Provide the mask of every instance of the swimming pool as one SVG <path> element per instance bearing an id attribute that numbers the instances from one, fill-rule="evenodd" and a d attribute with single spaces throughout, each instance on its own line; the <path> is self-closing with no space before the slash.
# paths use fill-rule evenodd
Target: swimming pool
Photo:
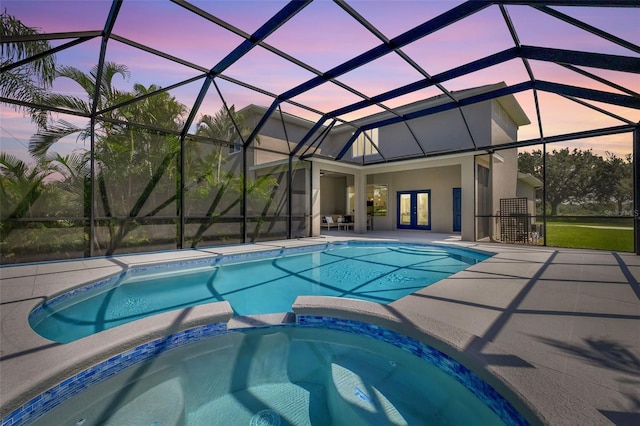
<path id="1" fill-rule="evenodd" d="M 226 300 L 230 302 L 235 315 L 251 315 L 290 311 L 295 298 L 300 295 L 317 295 L 355 298 L 382 303 L 389 303 L 434 283 L 489 257 L 488 253 L 451 247 L 401 243 L 377 243 L 349 242 L 248 254 L 225 256 L 186 262 L 133 268 L 119 275 L 86 285 L 54 298 L 34 310 L 28 319 L 32 328 L 43 337 L 61 343 L 67 343 L 119 325 L 162 312 L 217 301 Z"/>
<path id="2" fill-rule="evenodd" d="M 362 323 L 345 325 L 350 331 L 292 325 L 233 331 L 173 348 L 134 365 L 89 387 L 81 380 L 77 387 L 81 392 L 61 404 L 57 403 L 33 424 L 38 425 L 63 424 L 90 426 L 97 425 L 261 425 L 339 425 L 370 424 L 408 425 L 423 424 L 472 425 L 503 424 L 524 425 L 528 422 L 499 394 L 465 367 L 444 354 L 426 345 L 382 328 Z M 106 367 L 99 364 L 83 377 L 92 379 L 128 356 L 124 354 Z M 333 319 L 308 317 L 309 323 L 336 324 Z M 375 335 L 362 335 L 361 327 L 374 331 Z M 71 391 L 57 389 L 52 391 L 57 397 Z"/>

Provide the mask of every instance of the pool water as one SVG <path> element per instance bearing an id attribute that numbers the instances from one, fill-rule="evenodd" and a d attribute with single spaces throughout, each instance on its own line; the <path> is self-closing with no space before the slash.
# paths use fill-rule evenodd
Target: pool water
<path id="1" fill-rule="evenodd" d="M 136 365 L 91 387 L 36 420 L 35 425 L 191 425 L 349 425 L 496 425 L 505 424 L 501 418 L 455 378 L 434 365 L 404 350 L 372 338 L 334 330 L 291 327 L 280 327 L 229 333 L 171 350 L 151 360 Z"/>
<path id="2" fill-rule="evenodd" d="M 65 343 L 145 317 L 170 310 L 223 300 L 229 301 L 236 315 L 251 315 L 291 311 L 292 305 L 298 295 L 316 295 L 355 298 L 386 304 L 423 288 L 489 257 L 489 255 L 474 251 L 423 245 L 377 244 L 342 244 L 322 250 L 247 260 L 238 263 L 212 262 L 178 267 L 148 268 L 142 273 L 133 269 L 108 285 L 100 286 L 57 303 L 53 301 L 38 308 L 30 316 L 30 324 L 37 333 L 50 340 Z"/>

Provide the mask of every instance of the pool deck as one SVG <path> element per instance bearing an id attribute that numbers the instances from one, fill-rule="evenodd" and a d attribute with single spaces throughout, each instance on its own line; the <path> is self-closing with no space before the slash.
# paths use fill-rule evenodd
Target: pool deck
<path id="1" fill-rule="evenodd" d="M 301 297 L 294 306 L 295 312 L 373 321 L 405 333 L 459 352 L 463 362 L 473 364 L 500 378 L 509 390 L 535 407 L 536 414 L 549 424 L 603 424 L 640 425 L 640 256 L 626 253 L 463 242 L 455 235 L 402 231 L 358 234 L 348 231 L 325 231 L 320 237 L 174 252 L 164 252 L 0 268 L 0 389 L 0 418 L 57 382 L 103 359 L 105 353 L 112 354 L 157 337 L 206 323 L 230 320 L 227 302 L 163 314 L 119 327 L 64 345 L 51 342 L 34 333 L 28 325 L 28 313 L 44 300 L 89 280 L 96 280 L 122 271 L 134 265 L 181 259 L 187 260 L 220 254 L 240 253 L 356 239 L 435 243 L 480 249 L 496 254 L 489 259 L 388 305 L 342 299 Z M 228 327 L 241 327 L 247 323 L 287 321 L 292 315 L 271 315 L 258 318 L 233 318 Z"/>

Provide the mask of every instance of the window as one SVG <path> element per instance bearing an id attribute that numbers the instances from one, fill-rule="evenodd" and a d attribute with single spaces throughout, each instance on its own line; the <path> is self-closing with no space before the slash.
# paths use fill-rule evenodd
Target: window
<path id="1" fill-rule="evenodd" d="M 367 185 L 367 214 L 375 216 L 387 216 L 388 194 L 388 189 L 387 185 L 370 184 L 372 185 Z"/>
<path id="2" fill-rule="evenodd" d="M 352 146 L 352 157 L 358 157 L 377 154 L 378 138 L 378 128 L 364 131 L 359 134 L 357 138 L 354 142 Z"/>

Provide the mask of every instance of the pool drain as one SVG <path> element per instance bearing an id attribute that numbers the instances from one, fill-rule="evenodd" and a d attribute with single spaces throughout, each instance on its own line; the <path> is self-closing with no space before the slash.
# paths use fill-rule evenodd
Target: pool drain
<path id="1" fill-rule="evenodd" d="M 266 409 L 259 412 L 252 417 L 250 422 L 250 426 L 280 426 L 281 422 L 280 416 L 274 411 L 270 409 Z"/>

